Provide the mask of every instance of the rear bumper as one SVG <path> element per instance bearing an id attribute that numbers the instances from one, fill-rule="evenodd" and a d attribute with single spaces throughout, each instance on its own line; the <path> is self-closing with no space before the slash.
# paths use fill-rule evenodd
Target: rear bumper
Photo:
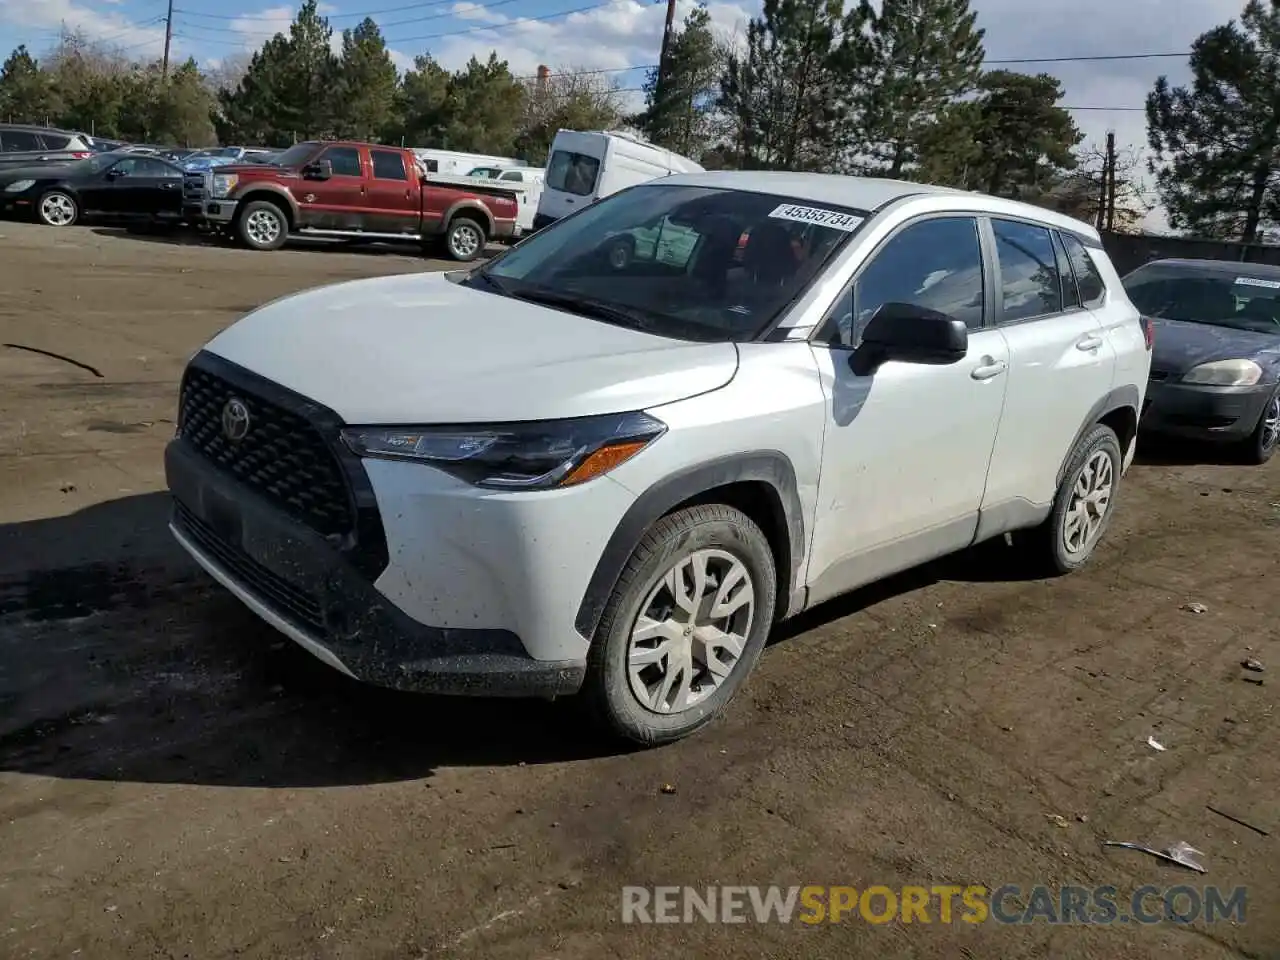
<path id="1" fill-rule="evenodd" d="M 165 452 L 166 477 L 175 501 L 170 530 L 196 561 L 260 617 L 327 664 L 351 677 L 380 686 L 420 692 L 489 696 L 552 696 L 572 693 L 581 687 L 586 663 L 533 660 L 517 635 L 507 630 L 439 628 L 417 622 L 387 598 L 326 539 L 241 484 L 177 439 L 171 442 Z"/>
<path id="2" fill-rule="evenodd" d="M 1149 382 L 1140 427 L 1145 433 L 1196 439 L 1230 441 L 1243 440 L 1256 429 L 1266 403 L 1276 388 L 1276 384 L 1262 384 L 1243 387 L 1201 385 L 1162 381 Z"/>
<path id="3" fill-rule="evenodd" d="M 495 221 L 493 227 L 493 234 L 492 239 L 496 239 L 503 240 L 518 236 L 518 229 L 515 221 Z"/>

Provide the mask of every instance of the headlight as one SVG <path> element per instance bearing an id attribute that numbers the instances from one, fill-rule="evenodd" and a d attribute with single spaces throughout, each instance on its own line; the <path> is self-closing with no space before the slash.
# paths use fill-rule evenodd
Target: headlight
<path id="1" fill-rule="evenodd" d="M 238 175 L 222 174 L 213 176 L 212 197 L 219 199 L 227 197 L 237 184 L 238 180 Z"/>
<path id="2" fill-rule="evenodd" d="M 351 427 L 342 431 L 343 442 L 360 457 L 410 461 L 428 464 L 479 486 L 506 489 L 546 489 L 583 483 L 612 470 L 641 451 L 667 430 L 664 423 L 642 412 L 538 422 L 448 427 Z"/>
<path id="3" fill-rule="evenodd" d="M 1184 383 L 1227 386 L 1246 386 L 1256 384 L 1262 376 L 1262 368 L 1252 360 L 1244 359 L 1234 359 L 1215 361 L 1202 364 L 1193 368 L 1182 378 Z"/>
<path id="4" fill-rule="evenodd" d="M 5 193 L 16 193 L 24 191 L 34 185 L 36 181 L 33 179 L 23 179 L 8 184 L 5 188 Z"/>

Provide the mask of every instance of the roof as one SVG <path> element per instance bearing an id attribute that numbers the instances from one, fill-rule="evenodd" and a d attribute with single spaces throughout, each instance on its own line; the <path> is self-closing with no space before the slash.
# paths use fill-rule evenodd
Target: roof
<path id="1" fill-rule="evenodd" d="M 812 173 L 764 171 L 716 171 L 696 174 L 682 174 L 662 179 L 662 183 L 697 185 L 775 194 L 820 203 L 831 203 L 850 209 L 872 212 L 890 203 L 909 196 L 952 196 L 964 199 L 964 207 L 992 214 L 1031 218 L 1045 224 L 1096 238 L 1096 230 L 1091 225 L 1048 209 L 985 194 L 929 184 L 881 178 Z"/>
<path id="2" fill-rule="evenodd" d="M 1264 279 L 1273 279 L 1280 280 L 1280 266 L 1271 264 L 1225 260 L 1209 259 L 1170 258 L 1150 261 L 1142 266 L 1179 267 L 1205 273 L 1230 274 L 1234 276 L 1246 275 Z"/>

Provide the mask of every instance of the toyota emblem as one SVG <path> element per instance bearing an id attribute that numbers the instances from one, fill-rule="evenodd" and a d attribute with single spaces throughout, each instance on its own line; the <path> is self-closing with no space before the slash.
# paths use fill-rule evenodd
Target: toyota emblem
<path id="1" fill-rule="evenodd" d="M 247 405 L 239 399 L 233 397 L 227 401 L 222 410 L 221 421 L 223 434 L 230 442 L 237 442 L 243 439 L 249 431 L 251 420 Z"/>

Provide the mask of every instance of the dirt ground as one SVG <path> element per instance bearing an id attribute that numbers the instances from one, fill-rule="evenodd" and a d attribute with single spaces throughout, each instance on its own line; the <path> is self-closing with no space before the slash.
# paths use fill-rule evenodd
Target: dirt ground
<path id="1" fill-rule="evenodd" d="M 655 751 L 625 754 L 589 733 L 572 702 L 488 702 L 394 696 L 343 680 L 265 627 L 183 557 L 167 536 L 161 450 L 171 434 L 181 365 L 209 336 L 257 304 L 323 282 L 444 266 L 395 253 L 302 250 L 260 254 L 76 228 L 64 232 L 0 222 L 0 874 L 0 957 L 492 958 L 605 957 L 1215 958 L 1280 956 L 1280 757 L 1275 692 L 1279 683 L 1280 461 L 1262 469 L 1220 464 L 1201 451 L 1132 468 L 1107 542 L 1088 571 L 1053 582 L 1023 580 L 999 543 L 830 604 L 781 631 L 728 716 L 691 740 Z M 623 925 L 619 912 L 623 885 L 999 884 L 1247 885 L 1246 922 L 1092 926 L 1032 924 Z M 1137 852 L 1101 848 L 1100 840 L 1190 844 L 1205 853 L 1205 878 Z M 1206 810 L 1212 804 L 1270 833 L 1267 837 Z M 1240 668 L 1249 655 L 1265 662 L 1264 674 Z M 86 367 L 18 348 L 54 351 Z"/>

